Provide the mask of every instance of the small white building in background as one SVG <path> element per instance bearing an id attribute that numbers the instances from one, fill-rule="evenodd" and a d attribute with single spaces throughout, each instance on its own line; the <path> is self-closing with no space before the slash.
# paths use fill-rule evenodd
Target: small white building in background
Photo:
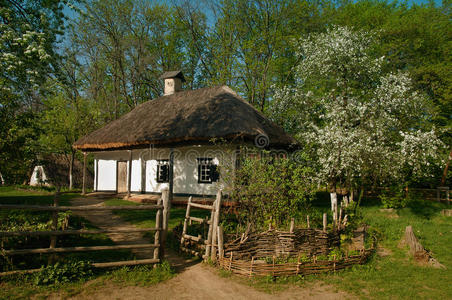
<path id="1" fill-rule="evenodd" d="M 45 171 L 45 168 L 41 165 L 39 165 L 34 168 L 31 176 L 29 185 L 32 186 L 50 186 L 49 179 Z"/>
<path id="2" fill-rule="evenodd" d="M 160 193 L 163 188 L 168 187 L 171 194 L 178 196 L 212 196 L 227 183 L 223 179 L 225 170 L 235 167 L 240 146 L 255 146 L 274 149 L 288 149 L 297 144 L 295 140 L 239 96 L 227 86 L 219 86 L 194 90 L 180 91 L 184 78 L 180 70 L 163 74 L 161 78 L 165 80 L 164 96 L 145 102 L 120 118 L 80 139 L 74 144 L 74 148 L 94 155 L 94 190 L 122 193 Z"/>

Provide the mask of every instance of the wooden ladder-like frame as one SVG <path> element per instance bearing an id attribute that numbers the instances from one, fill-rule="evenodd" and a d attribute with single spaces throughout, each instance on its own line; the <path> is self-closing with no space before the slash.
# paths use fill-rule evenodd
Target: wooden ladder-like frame
<path id="1" fill-rule="evenodd" d="M 202 257 L 206 260 L 210 257 L 212 261 L 216 260 L 217 252 L 217 248 L 221 256 L 223 253 L 223 233 L 222 228 L 218 226 L 220 217 L 221 204 L 222 198 L 222 190 L 217 191 L 216 199 L 212 205 L 208 205 L 192 202 L 192 197 L 189 197 L 184 222 L 181 240 L 181 249 L 195 255 L 201 256 L 199 252 L 189 249 L 184 247 L 184 240 L 190 240 L 202 244 L 202 247 L 205 247 L 205 253 Z M 187 230 L 192 221 L 197 222 L 201 224 L 205 223 L 209 224 L 209 227 L 207 239 L 203 239 L 201 235 L 196 236 L 188 235 Z M 210 219 L 206 218 L 206 219 L 194 217 L 190 216 L 191 207 L 203 209 L 211 211 Z"/>

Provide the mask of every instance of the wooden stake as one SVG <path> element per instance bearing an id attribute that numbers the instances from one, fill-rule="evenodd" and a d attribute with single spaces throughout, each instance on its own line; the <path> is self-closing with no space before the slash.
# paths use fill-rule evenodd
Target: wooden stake
<path id="1" fill-rule="evenodd" d="M 254 257 L 253 255 L 251 262 L 249 276 L 251 277 L 252 276 L 253 268 L 254 261 Z"/>
<path id="2" fill-rule="evenodd" d="M 310 228 L 310 218 L 308 214 L 307 217 L 307 228 Z"/>
<path id="3" fill-rule="evenodd" d="M 158 209 L 156 213 L 156 223 L 155 227 L 156 231 L 154 235 L 154 244 L 156 245 L 161 243 L 160 238 L 161 234 L 160 229 L 162 229 L 162 209 Z M 154 254 L 153 258 L 155 259 L 159 259 L 160 256 L 161 258 L 161 247 L 154 249 Z M 159 198 L 157 202 L 157 205 L 162 205 L 162 198 Z"/>
<path id="4" fill-rule="evenodd" d="M 211 253 L 212 244 L 212 240 L 213 228 L 215 212 L 214 208 L 216 205 L 216 199 L 214 203 L 213 202 L 213 207 L 211 210 L 210 221 L 208 233 L 206 249 L 205 255 L 205 259 L 209 258 Z"/>
<path id="5" fill-rule="evenodd" d="M 212 230 L 212 240 L 211 257 L 212 261 L 216 261 L 216 253 L 217 245 L 216 247 L 217 241 L 217 228 L 219 223 L 222 195 L 222 191 L 221 189 L 217 192 L 217 196 L 215 205 L 215 209 L 214 220 Z"/>
<path id="6" fill-rule="evenodd" d="M 218 237 L 218 247 L 219 257 L 222 258 L 224 257 L 224 247 L 223 230 L 223 226 L 219 226 L 217 227 L 218 231 L 217 233 Z"/>
<path id="7" fill-rule="evenodd" d="M 130 150 L 128 150 L 129 154 L 128 171 L 128 175 L 127 173 L 128 178 L 127 189 L 127 198 L 130 198 L 131 188 L 132 164 L 132 151 Z"/>
<path id="8" fill-rule="evenodd" d="M 327 224 L 327 215 L 325 212 L 323 215 L 323 231 L 326 232 Z"/>
<path id="9" fill-rule="evenodd" d="M 170 148 L 169 163 L 169 198 L 171 202 L 173 199 L 173 188 L 174 170 L 174 148 Z"/>
<path id="10" fill-rule="evenodd" d="M 168 227 L 168 223 L 170 215 L 170 209 L 171 205 L 170 198 L 170 194 L 168 189 L 163 189 L 162 192 L 163 209 L 162 228 L 161 254 L 160 259 L 162 260 L 164 259 L 165 249 L 167 237 Z"/>
<path id="11" fill-rule="evenodd" d="M 83 157 L 84 155 L 83 162 L 83 167 L 82 190 L 82 194 L 85 195 L 86 193 L 86 171 L 87 157 L 87 153 L 85 152 L 83 152 Z M 97 174 L 96 174 L 97 176 L 99 175 Z"/>
<path id="12" fill-rule="evenodd" d="M 290 229 L 290 233 L 293 233 L 294 229 L 294 218 L 291 218 Z"/>
<path id="13" fill-rule="evenodd" d="M 188 200 L 186 211 L 186 213 L 184 221 L 183 230 L 181 240 L 181 244 L 183 244 L 184 240 L 184 236 L 187 232 L 188 224 L 190 217 L 190 211 L 192 199 L 192 196 L 190 196 Z"/>

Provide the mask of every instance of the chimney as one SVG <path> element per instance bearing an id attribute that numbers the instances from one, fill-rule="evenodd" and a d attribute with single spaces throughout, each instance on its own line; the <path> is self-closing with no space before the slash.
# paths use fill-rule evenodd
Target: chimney
<path id="1" fill-rule="evenodd" d="M 164 79 L 164 96 L 171 95 L 182 90 L 182 83 L 186 81 L 181 71 L 177 70 L 178 71 L 168 71 L 162 74 L 160 78 L 160 79 Z"/>

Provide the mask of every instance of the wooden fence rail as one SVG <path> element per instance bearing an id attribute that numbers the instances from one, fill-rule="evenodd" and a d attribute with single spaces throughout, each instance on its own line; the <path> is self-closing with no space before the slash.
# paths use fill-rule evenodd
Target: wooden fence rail
<path id="1" fill-rule="evenodd" d="M 9 210 L 18 209 L 23 210 L 46 211 L 53 212 L 52 217 L 52 230 L 46 231 L 18 231 L 14 232 L 4 231 L 0 231 L 0 238 L 5 239 L 10 237 L 31 236 L 50 236 L 51 240 L 49 248 L 32 249 L 0 249 L 0 254 L 7 256 L 31 254 L 49 254 L 75 252 L 92 251 L 118 250 L 125 249 L 154 249 L 153 258 L 127 261 L 119 261 L 103 263 L 93 263 L 93 267 L 112 267 L 129 265 L 148 264 L 161 262 L 164 256 L 170 208 L 169 193 L 168 189 L 162 190 L 162 197 L 158 200 L 157 205 L 121 206 L 100 207 L 98 206 L 59 206 L 59 192 L 55 192 L 54 202 L 53 206 L 25 205 L 0 205 L 0 209 Z M 110 230 L 106 229 L 92 230 L 57 230 L 57 212 L 62 211 L 113 211 L 131 210 L 133 211 L 142 210 L 157 210 L 156 215 L 156 223 L 155 228 L 139 228 Z M 154 237 L 154 243 L 125 245 L 99 246 L 92 246 L 56 247 L 57 240 L 57 236 L 67 235 L 88 234 L 123 233 L 137 233 L 139 232 L 155 232 Z M 0 277 L 15 274 L 36 272 L 40 269 L 34 269 L 32 270 L 19 270 L 0 273 Z"/>

